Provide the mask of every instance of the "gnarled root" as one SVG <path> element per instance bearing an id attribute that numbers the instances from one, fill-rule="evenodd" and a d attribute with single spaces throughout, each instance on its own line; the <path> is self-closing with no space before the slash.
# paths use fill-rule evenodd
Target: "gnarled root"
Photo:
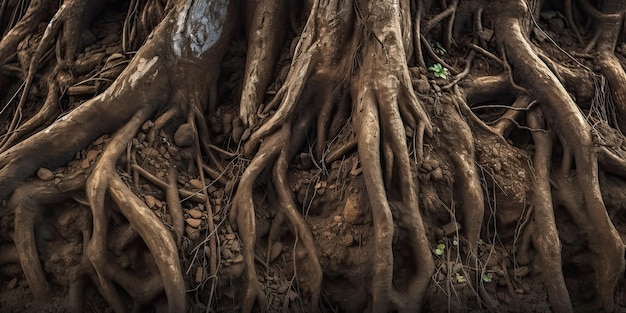
<path id="1" fill-rule="evenodd" d="M 399 19 L 399 4 L 382 1 L 369 2 L 364 20 L 366 29 L 373 30 L 372 34 L 367 34 L 361 53 L 363 63 L 356 73 L 352 85 L 352 96 L 354 104 L 354 119 L 361 162 L 363 166 L 363 175 L 371 206 L 374 226 L 374 240 L 376 253 L 373 260 L 374 270 L 372 281 L 372 312 L 386 312 L 393 307 L 401 312 L 413 312 L 419 310 L 434 269 L 434 265 L 417 201 L 417 184 L 411 170 L 404 123 L 416 131 L 417 142 L 416 147 L 418 160 L 423 158 L 422 144 L 423 132 L 431 132 L 430 123 L 414 94 L 406 65 Z M 393 285 L 393 250 L 394 224 L 392 209 L 403 219 L 396 221 L 398 226 L 406 229 L 409 237 L 412 257 L 413 275 L 409 278 L 406 291 L 400 291 Z M 396 184 L 399 190 L 396 194 L 386 190 Z M 398 196 L 399 204 L 390 207 L 390 201 Z M 386 58 L 386 64 L 380 62 L 379 58 Z M 381 161 L 381 153 L 386 157 Z"/>
<path id="2" fill-rule="evenodd" d="M 535 144 L 535 153 L 533 157 L 533 164 L 536 180 L 532 187 L 531 204 L 534 208 L 533 215 L 534 230 L 532 236 L 533 245 L 537 253 L 536 261 L 540 266 L 543 280 L 553 311 L 558 312 L 574 312 L 565 283 L 561 266 L 561 246 L 555 221 L 550 182 L 550 163 L 553 144 L 549 133 L 543 130 L 545 126 L 545 121 L 542 113 L 538 108 L 528 114 L 527 120 L 530 127 L 536 130 L 531 133 Z"/>

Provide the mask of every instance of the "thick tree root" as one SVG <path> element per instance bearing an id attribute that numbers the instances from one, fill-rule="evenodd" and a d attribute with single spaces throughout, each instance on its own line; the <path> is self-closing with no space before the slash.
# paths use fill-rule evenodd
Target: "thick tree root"
<path id="1" fill-rule="evenodd" d="M 565 283 L 561 267 L 562 262 L 561 255 L 561 246 L 555 221 L 550 183 L 550 162 L 553 144 L 549 133 L 543 132 L 545 122 L 541 111 L 537 109 L 531 112 L 527 118 L 529 127 L 538 130 L 531 133 L 536 146 L 533 161 L 536 181 L 533 185 L 531 200 L 533 208 L 533 222 L 535 226 L 532 236 L 534 246 L 537 253 L 537 261 L 541 266 L 541 273 L 553 312 L 574 312 Z"/>
<path id="2" fill-rule="evenodd" d="M 232 206 L 230 214 L 231 223 L 235 222 L 237 226 L 239 234 L 242 239 L 242 252 L 244 256 L 245 272 L 244 283 L 245 281 L 245 288 L 242 298 L 242 305 L 241 309 L 243 313 L 251 312 L 255 299 L 264 310 L 268 302 L 260 287 L 254 264 L 254 248 L 256 240 L 256 226 L 254 210 L 253 193 L 253 186 L 256 179 L 277 156 L 280 152 L 273 147 L 281 143 L 279 136 L 274 136 L 272 139 L 265 141 L 254 159 L 246 169 L 241 177 Z"/>
<path id="3" fill-rule="evenodd" d="M 287 19 L 287 15 L 289 4 L 274 0 L 264 0 L 257 3 L 254 1 L 249 1 L 256 7 L 250 8 L 251 5 L 247 5 L 249 10 L 253 9 L 252 19 L 250 29 L 248 29 L 248 50 L 246 60 L 245 78 L 240 103 L 240 117 L 245 126 L 253 126 L 257 118 L 256 116 L 259 104 L 263 103 L 266 88 L 270 85 L 276 63 L 279 57 L 286 30 L 285 26 Z"/>
<path id="4" fill-rule="evenodd" d="M 366 28 L 375 31 L 371 34 L 366 34 L 366 40 L 361 52 L 363 62 L 352 83 L 352 97 L 355 107 L 354 118 L 359 150 L 359 155 L 363 168 L 363 175 L 371 206 L 374 226 L 374 240 L 376 253 L 373 259 L 372 298 L 371 308 L 373 312 L 386 312 L 393 308 L 401 312 L 412 312 L 420 310 L 434 267 L 423 223 L 418 206 L 416 181 L 411 171 L 404 122 L 418 133 L 416 146 L 418 160 L 423 159 L 422 140 L 424 131 L 431 132 L 430 122 L 414 95 L 410 81 L 408 69 L 405 65 L 400 24 L 398 19 L 400 6 L 387 2 L 372 2 L 367 5 Z M 397 216 L 402 216 L 402 222 L 397 221 L 398 226 L 406 229 L 410 240 L 409 244 L 413 258 L 413 275 L 409 278 L 406 291 L 398 291 L 393 284 L 393 252 L 394 222 L 391 209 L 395 207 Z M 388 192 L 386 188 L 393 188 L 394 181 L 393 177 L 397 177 L 397 193 Z M 390 201 L 395 198 L 401 202 L 397 205 L 390 206 Z M 377 59 L 386 56 L 387 62 L 383 65 Z M 381 151 L 385 158 L 384 163 L 381 159 Z"/>

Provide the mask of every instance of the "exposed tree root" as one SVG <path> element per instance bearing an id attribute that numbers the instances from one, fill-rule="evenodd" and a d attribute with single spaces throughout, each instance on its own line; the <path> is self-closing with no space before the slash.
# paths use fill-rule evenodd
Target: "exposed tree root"
<path id="1" fill-rule="evenodd" d="M 585 213 L 596 230 L 589 233 L 590 248 L 597 254 L 597 258 L 594 262 L 594 268 L 596 272 L 596 286 L 598 290 L 603 308 L 608 311 L 614 311 L 614 298 L 613 294 L 617 281 L 624 269 L 624 247 L 618 234 L 608 216 L 599 189 L 597 167 L 597 155 L 594 151 L 590 127 L 564 88 L 547 66 L 541 61 L 531 46 L 525 39 L 523 25 L 521 21 L 529 9 L 524 2 L 520 1 L 516 3 L 510 3 L 507 13 L 500 16 L 499 23 L 503 30 L 497 34 L 511 61 L 516 65 L 515 69 L 524 79 L 523 84 L 539 102 L 548 119 L 554 122 L 553 128 L 564 148 L 564 164 L 570 164 L 566 161 L 571 157 L 568 153 L 568 146 L 576 163 L 574 172 L 583 192 Z M 570 175 L 571 167 L 567 165 L 561 175 Z M 536 81 L 540 81 L 544 85 L 538 86 Z"/>
<path id="2" fill-rule="evenodd" d="M 273 0 L 266 0 L 257 2 L 250 1 L 247 9 L 253 9 L 251 24 L 248 30 L 248 49 L 246 61 L 246 69 L 244 75 L 245 79 L 242 91 L 240 107 L 240 116 L 245 126 L 251 126 L 255 124 L 258 105 L 263 103 L 266 89 L 270 85 L 273 74 L 275 65 L 280 54 L 286 30 L 284 26 L 287 20 L 287 15 L 289 4 Z"/>
<path id="3" fill-rule="evenodd" d="M 140 198 L 135 195 L 117 174 L 116 163 L 127 151 L 127 146 L 143 124 L 161 107 L 168 103 L 169 98 L 162 95 L 168 93 L 172 74 L 181 70 L 177 66 L 171 67 L 164 62 L 165 58 L 177 57 L 185 65 L 184 57 L 207 58 L 206 67 L 220 62 L 224 52 L 224 40 L 219 37 L 209 43 L 187 38 L 190 27 L 181 22 L 197 23 L 198 14 L 207 14 L 206 10 L 223 17 L 234 11 L 228 2 L 220 2 L 208 7 L 195 7 L 189 2 L 187 6 L 171 12 L 172 18 L 178 13 L 179 25 L 171 19 L 160 24 L 157 33 L 169 34 L 179 42 L 170 43 L 156 36 L 145 44 L 139 54 L 107 91 L 82 105 L 42 131 L 15 145 L 2 154 L 2 197 L 13 194 L 11 205 L 16 211 L 15 227 L 18 231 L 15 239 L 17 251 L 29 284 L 37 296 L 46 296 L 49 288 L 35 247 L 34 224 L 45 203 L 69 198 L 68 191 L 85 188 L 93 220 L 93 233 L 82 235 L 85 254 L 83 270 L 78 272 L 70 281 L 71 305 L 75 311 L 82 311 L 82 288 L 92 266 L 97 276 L 95 283 L 102 295 L 116 312 L 124 312 L 129 309 L 120 293 L 123 289 L 135 302 L 134 310 L 153 300 L 163 289 L 168 299 L 168 311 L 173 312 L 186 312 L 185 284 L 179 262 L 177 241 L 182 237 L 182 210 L 179 203 L 176 175 L 169 174 L 169 183 L 162 182 L 161 187 L 166 190 L 170 204 L 170 213 L 174 218 L 176 239 Z M 41 192 L 25 185 L 13 193 L 18 184 L 41 166 L 52 168 L 65 164 L 74 153 L 65 148 L 80 149 L 102 134 L 117 131 L 94 166 L 89 178 L 74 180 L 71 189 L 59 193 L 53 182 L 43 182 Z M 149 248 L 159 273 L 143 278 L 129 274 L 113 261 L 108 248 L 112 234 L 109 229 L 109 221 L 118 209 Z M 207 27 L 219 27 L 219 34 L 228 39 L 231 27 L 210 25 Z M 30 82 L 33 78 L 38 63 L 31 63 Z M 123 249 L 127 244 L 117 238 L 114 246 Z M 184 48 L 175 46 L 187 40 L 192 43 Z M 71 59 L 73 48 L 64 52 Z M 65 5 L 57 15 L 67 13 Z M 128 167 L 132 167 L 132 159 L 127 159 Z M 37 192 L 38 197 L 31 197 L 30 192 Z M 186 20 L 187 14 L 195 16 Z M 193 194 L 182 192 L 186 197 Z M 208 200 L 206 193 L 201 199 Z M 114 207 L 107 197 L 114 201 Z M 189 29 L 176 29 L 185 26 Z"/>
<path id="4" fill-rule="evenodd" d="M 14 214 L 14 244 L 1 244 L 0 264 L 18 262 L 35 297 L 45 299 L 52 289 L 50 277 L 64 276 L 73 312 L 85 311 L 85 286 L 93 284 L 115 312 L 140 311 L 165 293 L 168 312 L 187 312 L 187 282 L 181 266 L 197 269 L 194 282 L 204 285 L 207 312 L 218 304 L 217 296 L 240 297 L 241 312 L 273 309 L 273 296 L 257 272 L 257 264 L 268 274 L 277 266 L 293 266 L 291 282 L 282 295 L 291 299 L 295 290 L 309 297 L 300 303 L 305 311 L 320 312 L 324 306 L 323 279 L 354 275 L 355 270 L 327 269 L 336 262 L 358 260 L 358 294 L 368 296 L 358 307 L 374 312 L 416 312 L 422 310 L 432 281 L 446 281 L 448 288 L 465 284 L 477 296 L 476 303 L 496 306 L 486 274 L 496 274 L 506 298 L 523 289 L 510 270 L 498 230 L 486 248 L 480 237 L 503 220 L 514 224 L 513 261 L 539 270 L 553 312 L 572 312 L 573 306 L 562 268 L 560 229 L 556 227 L 555 208 L 565 208 L 591 251 L 599 309 L 617 311 L 613 294 L 624 270 L 624 244 L 606 208 L 614 205 L 599 192 L 601 180 L 626 178 L 626 168 L 621 135 L 611 127 L 626 128 L 626 77 L 622 58 L 615 53 L 624 24 L 625 1 L 564 1 L 564 19 L 581 44 L 591 36 L 580 32 L 579 8 L 594 21 L 594 34 L 583 52 L 594 56 L 596 75 L 580 61 L 570 68 L 530 39 L 542 1 L 519 0 L 503 1 L 313 0 L 287 4 L 276 0 L 248 1 L 244 5 L 246 53 L 229 51 L 237 26 L 237 1 L 186 0 L 177 2 L 133 1 L 124 20 L 122 43 L 124 51 L 135 46 L 157 19 L 164 18 L 109 89 L 54 121 L 80 45 L 84 22 L 103 1 L 67 0 L 54 14 L 33 54 L 27 58 L 24 88 L 6 135 L 0 138 L 0 198 Z M 293 173 L 307 175 L 317 170 L 316 179 L 336 180 L 338 198 L 320 217 L 300 209 L 300 203 L 318 201 L 294 189 Z M 22 20 L 0 40 L 0 66 L 13 62 L 15 51 L 55 5 L 32 0 Z M 359 229 L 365 238 L 349 238 L 340 261 L 331 254 L 315 226 L 336 217 L 349 224 L 339 231 Z M 58 169 L 103 134 L 113 134 L 102 150 L 74 174 L 31 178 L 39 168 Z M 222 127 L 206 123 L 222 101 L 224 76 L 244 74 L 240 92 L 226 85 L 238 97 Z M 81 249 L 66 274 L 48 273 L 45 255 L 59 237 L 65 245 Z M 47 95 L 41 110 L 22 123 L 32 86 L 47 86 Z M 523 151 L 533 154 L 532 164 L 481 164 L 486 158 Z M 230 278 L 243 280 L 243 288 L 226 296 L 218 271 L 239 262 Z M 219 77 L 226 52 L 246 56 L 244 70 Z M 613 119 L 594 117 L 604 95 L 605 77 L 617 112 Z M 181 153 L 162 169 L 143 163 L 147 149 L 158 155 Z M 495 218 L 484 217 L 485 206 L 499 202 L 523 203 L 523 212 L 511 208 L 503 213 L 491 208 Z M 301 6 L 305 24 L 291 20 L 296 37 L 289 47 L 285 26 Z M 435 240 L 446 243 L 456 240 L 457 251 L 446 250 L 447 264 L 431 246 Z M 499 184 L 504 174 L 522 186 L 510 197 Z M 428 71 L 426 64 L 439 63 L 455 75 L 449 80 Z M 225 211 L 237 229 L 239 240 L 228 224 L 228 238 L 220 226 Z M 180 250 L 199 241 L 198 254 L 188 261 Z M 224 237 L 243 254 L 227 259 Z M 268 195 L 269 218 L 256 195 L 264 190 Z M 283 69 L 274 69 L 285 51 L 292 62 Z M 266 99 L 268 85 L 284 81 L 274 95 Z M 342 216 L 330 216 L 339 204 L 344 205 Z M 361 198 L 349 188 L 365 185 Z M 225 141 L 210 138 L 220 127 Z M 273 258 L 284 251 L 291 254 L 290 260 Z M 293 250 L 284 249 L 281 240 L 291 240 Z M 448 52 L 442 53 L 433 43 L 441 42 Z M 140 195 L 146 185 L 155 196 Z M 57 57 L 47 66 L 52 46 Z M 460 30 L 472 22 L 471 33 Z M 513 176 L 534 173 L 533 179 Z M 241 133 L 231 131 L 237 122 Z M 47 75 L 38 75 L 45 64 Z"/>
<path id="5" fill-rule="evenodd" d="M 573 312 L 571 301 L 565 284 L 561 267 L 561 246 L 555 221 L 550 184 L 550 162 L 553 144 L 549 134 L 542 131 L 545 123 L 541 111 L 537 109 L 528 115 L 529 126 L 538 130 L 531 133 L 536 146 L 533 160 L 536 182 L 533 186 L 532 202 L 534 218 L 533 244 L 537 252 L 538 261 L 543 266 L 541 273 L 552 307 L 555 312 Z"/>

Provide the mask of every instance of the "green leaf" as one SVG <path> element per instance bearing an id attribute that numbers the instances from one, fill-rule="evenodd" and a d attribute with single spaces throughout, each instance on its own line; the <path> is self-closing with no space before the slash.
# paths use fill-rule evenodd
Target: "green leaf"
<path id="1" fill-rule="evenodd" d="M 486 243 L 481 239 L 480 238 L 478 243 L 479 245 L 483 245 Z"/>
<path id="2" fill-rule="evenodd" d="M 482 276 L 482 280 L 487 283 L 491 282 L 493 278 L 492 273 L 483 273 Z"/>
<path id="3" fill-rule="evenodd" d="M 443 67 L 440 63 L 435 63 L 437 64 L 434 64 L 430 67 L 428 69 L 433 72 L 434 76 L 438 78 L 440 78 L 447 79 L 448 73 L 448 69 Z"/>
<path id="4" fill-rule="evenodd" d="M 433 71 L 435 74 L 439 73 L 443 71 L 443 67 L 440 63 L 436 63 L 429 67 L 429 70 Z"/>
<path id="5" fill-rule="evenodd" d="M 436 255 L 441 256 L 443 254 L 446 247 L 445 244 L 438 244 L 434 252 L 435 252 Z"/>
<path id="6" fill-rule="evenodd" d="M 447 51 L 442 45 L 440 42 L 436 42 L 434 48 L 435 53 L 442 55 L 446 53 Z"/>

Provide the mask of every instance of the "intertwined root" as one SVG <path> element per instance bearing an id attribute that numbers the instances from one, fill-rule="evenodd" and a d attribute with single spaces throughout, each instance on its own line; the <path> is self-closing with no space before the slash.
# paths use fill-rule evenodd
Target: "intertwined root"
<path id="1" fill-rule="evenodd" d="M 554 177 L 575 175 L 575 180 L 582 191 L 583 205 L 576 205 L 572 210 L 582 210 L 587 219 L 584 223 L 591 226 L 577 225 L 591 228 L 588 234 L 589 246 L 597 255 L 593 263 L 601 306 L 608 311 L 614 311 L 614 291 L 620 276 L 624 269 L 624 246 L 613 224 L 607 214 L 599 188 L 597 155 L 592 138 L 592 129 L 561 83 L 550 69 L 539 57 L 526 38 L 523 22 L 527 7 L 522 1 L 510 2 L 509 13 L 500 17 L 498 21 L 503 30 L 498 33 L 498 38 L 511 62 L 516 65 L 516 71 L 525 78 L 522 82 L 527 91 L 542 104 L 542 110 L 553 123 L 553 128 L 563 147 L 563 158 L 561 164 L 561 171 L 555 173 Z M 533 78 L 542 78 L 540 86 Z M 543 138 L 538 138 L 541 143 Z"/>

